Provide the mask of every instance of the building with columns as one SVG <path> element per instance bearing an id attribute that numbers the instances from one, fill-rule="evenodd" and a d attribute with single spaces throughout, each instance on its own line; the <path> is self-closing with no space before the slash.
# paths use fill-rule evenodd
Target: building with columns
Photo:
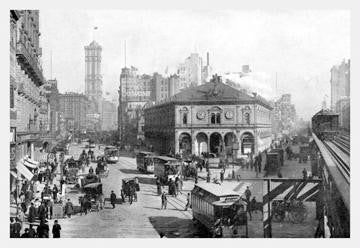
<path id="1" fill-rule="evenodd" d="M 272 108 L 268 102 L 259 96 L 255 95 L 251 96 L 235 89 L 221 82 L 220 77 L 214 76 L 210 82 L 196 87 L 184 90 L 170 98 L 168 101 L 153 105 L 145 108 L 144 112 L 145 122 L 144 130 L 145 134 L 145 143 L 149 146 L 153 147 L 154 151 L 164 154 L 192 154 L 199 155 L 203 152 L 207 152 L 219 154 L 225 154 L 234 158 L 250 152 L 255 153 L 267 149 L 271 143 L 271 114 Z"/>

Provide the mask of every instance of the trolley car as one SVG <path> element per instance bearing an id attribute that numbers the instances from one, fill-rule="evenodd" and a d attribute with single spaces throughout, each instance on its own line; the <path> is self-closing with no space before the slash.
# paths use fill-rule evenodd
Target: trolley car
<path id="1" fill-rule="evenodd" d="M 245 201 L 240 196 L 238 193 L 222 185 L 207 183 L 200 183 L 195 185 L 195 186 L 191 193 L 191 203 L 194 222 L 205 228 L 210 235 L 214 237 L 222 237 L 226 238 L 231 237 L 247 237 L 248 235 L 246 210 L 247 206 Z"/>
<path id="2" fill-rule="evenodd" d="M 137 170 L 141 172 L 148 173 L 154 173 L 154 163 L 153 159 L 155 155 L 155 153 L 143 151 L 139 151 L 136 156 Z"/>

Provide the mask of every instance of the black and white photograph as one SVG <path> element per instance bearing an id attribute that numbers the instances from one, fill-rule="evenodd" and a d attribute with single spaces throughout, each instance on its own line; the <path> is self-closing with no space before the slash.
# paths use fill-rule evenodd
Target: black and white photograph
<path id="1" fill-rule="evenodd" d="M 10 158 L 1 156 L 9 165 L 3 174 L 10 179 L 2 192 L 9 195 L 9 203 L 3 203 L 11 227 L 7 232 L 9 238 L 217 238 L 259 239 L 280 238 L 351 238 L 350 178 L 351 108 L 351 36 L 352 14 L 351 9 L 261 9 L 172 9 L 131 9 L 47 8 L 8 8 L 7 34 L 3 33 L 8 40 L 10 57 L 6 88 L 10 86 L 10 148 Z"/>

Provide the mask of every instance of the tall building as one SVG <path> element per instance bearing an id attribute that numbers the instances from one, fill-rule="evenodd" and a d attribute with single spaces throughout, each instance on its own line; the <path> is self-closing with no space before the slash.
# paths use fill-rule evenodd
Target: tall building
<path id="1" fill-rule="evenodd" d="M 35 144 L 41 142 L 41 134 L 45 131 L 43 121 L 46 121 L 46 116 L 43 96 L 40 95 L 41 87 L 44 83 L 41 61 L 42 51 L 39 42 L 40 31 L 39 30 L 39 11 L 35 10 L 10 10 L 10 109 L 10 133 L 11 137 L 10 144 L 10 161 L 11 177 L 10 182 L 12 191 L 16 180 L 24 176 L 26 179 L 31 180 L 32 174 L 24 165 L 23 161 L 28 155 L 31 159 L 35 159 Z"/>
<path id="2" fill-rule="evenodd" d="M 331 86 L 331 109 L 336 112 L 336 104 L 341 98 L 346 97 L 350 97 L 350 60 L 347 61 L 347 63 L 344 59 L 341 64 L 337 66 L 333 66 L 331 69 L 331 78 L 330 82 Z"/>
<path id="3" fill-rule="evenodd" d="M 94 108 L 95 106 L 94 113 L 101 113 L 102 91 L 102 85 L 101 62 L 101 56 L 102 48 L 96 41 L 92 41 L 88 46 L 85 46 L 85 94 L 89 100 L 95 103 Z"/>
<path id="4" fill-rule="evenodd" d="M 155 87 L 155 101 L 157 102 L 162 101 L 168 98 L 169 96 L 169 78 L 165 78 L 161 75 L 158 73 L 154 73 L 153 76 L 153 84 Z"/>
<path id="5" fill-rule="evenodd" d="M 62 118 L 68 123 L 67 128 L 68 131 L 85 131 L 88 126 L 88 121 L 87 117 L 88 115 L 88 111 L 90 103 L 86 95 L 72 92 L 68 92 L 64 94 L 60 94 L 59 100 L 60 104 L 60 110 L 62 114 Z"/>
<path id="6" fill-rule="evenodd" d="M 138 75 L 137 73 L 138 69 L 132 66 L 129 68 L 126 67 L 122 69 L 120 76 L 119 96 L 118 117 L 118 123 L 119 139 L 124 141 L 125 143 L 132 142 L 136 142 L 136 135 L 138 128 L 139 122 L 142 115 L 142 110 L 145 104 L 152 100 L 156 97 L 156 93 L 154 91 L 155 88 L 152 83 L 152 77 L 148 75 Z"/>
<path id="7" fill-rule="evenodd" d="M 34 140 L 39 139 L 40 129 L 39 111 L 42 105 L 40 93 L 41 87 L 44 83 L 42 68 L 40 59 L 42 52 L 39 42 L 40 31 L 39 30 L 39 11 L 21 10 L 11 10 L 10 13 L 10 128 L 17 134 L 14 137 L 17 143 L 18 158 L 28 155 L 32 156 L 32 152 L 34 147 Z"/>
<path id="8" fill-rule="evenodd" d="M 293 131 L 294 131 L 296 122 L 296 112 L 294 104 L 291 103 L 291 94 L 284 94 L 274 103 L 273 116 L 273 132 L 276 133 L 281 133 L 288 134 Z"/>
<path id="9" fill-rule="evenodd" d="M 116 130 L 117 128 L 117 108 L 115 104 L 111 102 L 104 99 L 102 103 L 101 124 L 102 122 L 101 129 L 101 130 L 106 131 Z"/>
<path id="10" fill-rule="evenodd" d="M 197 86 L 201 84 L 202 84 L 202 58 L 197 53 L 193 53 L 187 58 L 186 58 L 185 62 L 180 64 L 178 68 L 178 74 L 180 78 L 180 87 L 181 89 L 186 88 L 192 86 Z"/>
<path id="11" fill-rule="evenodd" d="M 47 98 L 49 99 L 50 109 L 49 127 L 50 131 L 52 134 L 56 134 L 59 132 L 60 128 L 60 106 L 59 95 L 58 86 L 57 88 L 58 83 L 56 79 L 50 79 L 52 80 L 48 80 L 46 84 L 44 86 L 45 91 L 46 89 Z"/>
<path id="12" fill-rule="evenodd" d="M 181 89 L 180 86 L 180 79 L 178 75 L 174 74 L 175 75 L 171 75 L 168 80 L 169 84 L 168 86 L 169 90 L 169 97 L 173 96 L 178 93 L 179 93 Z"/>

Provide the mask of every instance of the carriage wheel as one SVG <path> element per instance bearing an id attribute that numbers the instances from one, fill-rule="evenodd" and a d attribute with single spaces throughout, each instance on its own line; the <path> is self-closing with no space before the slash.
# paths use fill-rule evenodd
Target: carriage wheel
<path id="1" fill-rule="evenodd" d="M 307 217 L 308 213 L 307 212 L 307 208 L 306 210 L 305 206 L 301 206 L 303 207 L 296 208 L 290 211 L 289 216 L 289 218 L 291 222 L 296 224 L 304 222 Z"/>
<path id="2" fill-rule="evenodd" d="M 276 209 L 273 213 L 272 217 L 273 217 L 274 222 L 282 222 L 284 220 L 285 216 L 285 212 L 283 211 L 277 210 L 276 212 Z"/>

